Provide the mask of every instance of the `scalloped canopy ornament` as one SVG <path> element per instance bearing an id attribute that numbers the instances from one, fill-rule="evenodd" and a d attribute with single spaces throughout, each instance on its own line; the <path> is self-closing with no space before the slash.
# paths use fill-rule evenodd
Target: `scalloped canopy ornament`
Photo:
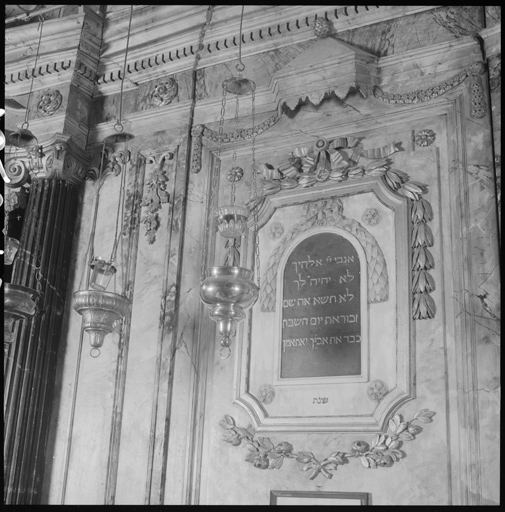
<path id="1" fill-rule="evenodd" d="M 333 93 L 342 101 L 353 91 L 358 91 L 365 99 L 371 94 L 376 83 L 377 57 L 360 49 L 338 40 L 331 36 L 323 39 L 318 39 L 309 47 L 292 60 L 288 65 L 274 75 L 273 79 L 278 89 L 281 102 L 289 108 L 293 109 L 307 98 L 313 105 L 318 105 L 326 95 Z"/>

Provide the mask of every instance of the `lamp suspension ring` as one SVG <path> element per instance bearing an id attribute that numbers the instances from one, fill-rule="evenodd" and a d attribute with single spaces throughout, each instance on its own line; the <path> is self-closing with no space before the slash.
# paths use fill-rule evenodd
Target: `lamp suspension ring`
<path id="1" fill-rule="evenodd" d="M 221 358 L 221 359 L 225 360 L 229 358 L 231 354 L 231 350 L 229 346 L 227 345 L 220 348 L 219 354 Z"/>
<path id="2" fill-rule="evenodd" d="M 22 129 L 28 129 L 29 125 L 30 124 L 26 121 L 22 123 L 21 128 Z"/>
<path id="3" fill-rule="evenodd" d="M 99 357 L 100 353 L 101 353 L 99 349 L 100 348 L 94 347 L 90 349 L 90 356 L 94 358 L 95 358 Z"/>
<path id="4" fill-rule="evenodd" d="M 241 62 L 240 62 L 235 66 L 238 72 L 241 73 L 245 70 L 245 65 Z"/>
<path id="5" fill-rule="evenodd" d="M 122 132 L 124 130 L 124 126 L 119 121 L 114 125 L 114 129 L 118 132 Z"/>

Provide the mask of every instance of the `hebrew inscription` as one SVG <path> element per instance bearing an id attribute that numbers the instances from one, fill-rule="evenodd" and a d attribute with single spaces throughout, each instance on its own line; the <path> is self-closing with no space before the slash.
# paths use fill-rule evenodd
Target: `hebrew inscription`
<path id="1" fill-rule="evenodd" d="M 349 240 L 339 234 L 327 232 L 313 235 L 306 238 L 297 245 L 289 256 L 285 265 L 283 276 L 282 325 L 281 352 L 281 378 L 293 378 L 360 375 L 361 371 L 361 360 L 360 261 L 357 251 Z"/>

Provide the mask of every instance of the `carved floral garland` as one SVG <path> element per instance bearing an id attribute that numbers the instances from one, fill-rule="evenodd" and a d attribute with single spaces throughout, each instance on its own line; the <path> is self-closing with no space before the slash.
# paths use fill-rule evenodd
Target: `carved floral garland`
<path id="1" fill-rule="evenodd" d="M 332 471 L 336 471 L 338 466 L 346 464 L 350 458 L 359 458 L 365 468 L 389 467 L 403 458 L 407 455 L 401 450 L 403 442 L 414 440 L 423 429 L 417 425 L 413 425 L 414 420 L 423 423 L 431 423 L 435 413 L 427 409 L 423 409 L 415 414 L 413 419 L 409 421 L 404 421 L 401 415 L 396 415 L 389 421 L 388 426 L 392 434 L 376 434 L 370 446 L 367 442 L 359 440 L 353 443 L 350 452 L 335 451 L 321 461 L 317 459 L 313 453 L 305 451 L 295 452 L 292 444 L 286 441 L 274 444 L 270 438 L 257 436 L 251 424 L 247 429 L 237 426 L 233 417 L 226 415 L 219 425 L 226 431 L 222 438 L 226 442 L 236 446 L 242 445 L 242 440 L 247 445 L 249 452 L 245 459 L 259 469 L 280 469 L 285 459 L 294 459 L 302 466 L 302 471 L 310 471 L 309 479 L 313 481 L 320 473 L 330 480 L 333 476 Z"/>
<path id="2" fill-rule="evenodd" d="M 283 189 L 289 189 L 299 187 L 311 187 L 329 180 L 338 182 L 366 177 L 381 178 L 390 190 L 404 196 L 412 201 L 411 219 L 412 223 L 412 285 L 413 301 L 412 314 L 414 320 L 434 318 L 436 310 L 434 301 L 430 294 L 435 288 L 435 282 L 429 272 L 434 266 L 434 259 L 428 248 L 433 246 L 433 235 L 427 223 L 433 219 L 433 211 L 429 202 L 422 198 L 422 194 L 427 193 L 427 185 L 412 180 L 404 171 L 391 169 L 391 161 L 387 157 L 398 151 L 398 144 L 392 143 L 383 147 L 369 150 L 363 150 L 360 140 L 354 137 L 330 139 L 319 138 L 312 147 L 295 148 L 293 152 L 276 167 L 268 163 L 257 165 L 257 171 L 264 176 L 259 185 L 259 193 L 258 208 L 266 196 L 276 193 Z M 362 164 L 362 157 L 370 161 Z M 254 205 L 251 201 L 248 206 L 251 210 Z"/>

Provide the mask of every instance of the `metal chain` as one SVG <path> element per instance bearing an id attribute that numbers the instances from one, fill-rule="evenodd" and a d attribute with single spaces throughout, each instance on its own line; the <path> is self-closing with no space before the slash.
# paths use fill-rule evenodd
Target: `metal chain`
<path id="1" fill-rule="evenodd" d="M 239 96 L 240 95 L 236 94 L 236 99 L 235 118 L 234 116 L 235 122 L 235 129 L 236 137 L 234 137 L 233 147 L 232 164 L 232 170 L 236 169 L 237 165 L 236 163 L 237 151 L 237 143 L 239 131 Z M 230 204 L 234 206 L 235 200 L 236 183 L 233 179 L 231 182 L 231 189 Z"/>
<path id="2" fill-rule="evenodd" d="M 116 222 L 114 240 L 113 248 L 110 259 L 110 263 L 115 262 L 118 244 L 120 239 L 119 220 L 123 218 L 124 213 L 124 209 L 122 208 L 125 194 L 126 177 L 127 169 L 127 165 L 129 160 L 128 155 L 129 151 L 128 146 L 128 142 L 126 139 L 125 143 L 124 152 L 122 158 L 122 173 L 121 178 L 117 212 L 116 217 Z"/>
<path id="3" fill-rule="evenodd" d="M 215 216 L 217 212 L 219 176 L 220 172 L 220 155 L 222 143 L 226 102 L 226 90 L 223 86 L 222 108 L 221 108 L 219 129 L 218 144 L 212 177 L 211 188 L 211 195 L 209 208 L 211 221 L 211 229 L 213 228 Z M 204 240 L 204 248 L 201 265 L 201 270 L 200 287 L 206 279 L 206 266 L 208 255 L 208 233 L 207 231 Z"/>
<path id="4" fill-rule="evenodd" d="M 253 209 L 254 237 L 255 250 L 256 268 L 256 279 L 259 288 L 260 286 L 260 258 L 259 243 L 258 220 L 258 210 L 257 189 L 256 176 L 255 153 L 255 131 L 254 127 L 255 115 L 255 83 L 252 89 L 252 127 L 253 125 L 252 134 L 252 175 Z"/>

